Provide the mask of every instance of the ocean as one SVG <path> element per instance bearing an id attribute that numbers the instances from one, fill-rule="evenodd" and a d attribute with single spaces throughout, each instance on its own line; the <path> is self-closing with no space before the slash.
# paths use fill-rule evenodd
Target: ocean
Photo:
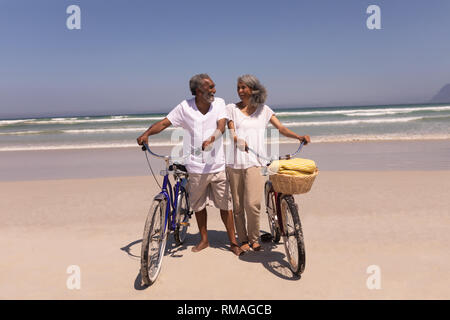
<path id="1" fill-rule="evenodd" d="M 415 105 L 397 105 L 349 107 L 331 107 L 284 109 L 274 109 L 276 115 L 283 124 L 293 131 L 302 135 L 309 134 L 313 143 L 329 143 L 361 141 L 418 140 L 450 140 L 450 104 L 417 104 Z M 135 147 L 137 137 L 148 128 L 151 124 L 164 118 L 166 114 L 126 114 L 120 115 L 40 118 L 16 119 L 0 119 L 0 151 L 76 149 Z M 180 144 L 180 135 L 175 128 L 170 127 L 161 133 L 150 138 L 150 145 L 155 146 L 163 146 Z M 280 143 L 286 143 L 293 140 L 280 136 Z M 268 137 L 275 137 L 271 133 L 274 128 L 270 125 L 268 129 Z M 274 141 L 268 138 L 270 144 Z"/>

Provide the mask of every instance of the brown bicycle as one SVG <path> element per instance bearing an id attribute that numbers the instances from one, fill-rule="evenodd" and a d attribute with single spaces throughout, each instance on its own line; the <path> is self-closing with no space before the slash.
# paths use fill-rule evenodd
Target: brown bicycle
<path id="1" fill-rule="evenodd" d="M 275 191 L 270 180 L 266 180 L 264 190 L 264 196 L 266 207 L 266 211 L 269 224 L 270 234 L 261 235 L 262 241 L 272 241 L 278 244 L 282 238 L 285 249 L 286 255 L 291 271 L 298 276 L 302 274 L 305 268 L 305 249 L 303 233 L 300 218 L 298 211 L 298 206 L 295 201 L 293 195 L 280 193 Z M 268 175 L 267 167 L 276 159 L 268 159 L 260 155 L 250 148 L 247 149 L 263 160 L 269 161 L 263 169 L 263 175 Z M 281 160 L 290 159 L 298 153 L 299 153 L 305 143 L 302 142 L 296 152 L 279 158 Z"/>

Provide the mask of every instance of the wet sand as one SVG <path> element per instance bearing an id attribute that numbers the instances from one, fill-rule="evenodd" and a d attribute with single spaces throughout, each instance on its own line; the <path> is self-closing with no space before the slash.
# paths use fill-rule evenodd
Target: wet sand
<path id="1" fill-rule="evenodd" d="M 19 181 L 53 179 L 69 179 L 132 176 L 142 176 L 150 173 L 144 154 L 137 145 L 133 148 L 91 149 L 73 150 L 1 152 L 0 157 L 0 181 Z M 297 156 L 315 160 L 321 170 L 369 171 L 394 170 L 450 170 L 450 142 L 446 140 L 436 140 L 434 141 L 406 141 L 335 143 L 313 143 L 305 147 Z M 293 153 L 299 145 L 291 144 L 281 144 L 279 154 Z M 149 157 L 156 174 L 164 167 L 164 162 L 159 159 Z M 155 147 L 154 151 L 163 155 L 170 154 L 171 147 Z"/>

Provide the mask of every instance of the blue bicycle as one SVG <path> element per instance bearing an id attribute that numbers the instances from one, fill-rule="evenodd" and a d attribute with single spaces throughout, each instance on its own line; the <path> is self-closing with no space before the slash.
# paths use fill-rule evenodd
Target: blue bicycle
<path id="1" fill-rule="evenodd" d="M 161 188 L 161 192 L 154 197 L 147 217 L 144 229 L 141 251 L 141 273 L 142 281 L 147 285 L 153 284 L 156 280 L 160 271 L 167 241 L 169 233 L 172 231 L 177 245 L 182 244 L 186 236 L 189 224 L 189 220 L 193 213 L 190 208 L 188 194 L 186 189 L 188 174 L 184 165 L 174 162 L 174 158 L 167 156 L 158 155 L 151 151 L 147 144 L 143 144 L 142 150 L 147 151 L 153 156 L 164 159 L 166 164 L 166 169 L 160 172 L 164 176 Z M 169 179 L 169 172 L 173 173 L 175 183 L 173 187 Z M 150 168 L 154 177 L 151 166 L 148 160 L 147 154 L 145 154 Z"/>

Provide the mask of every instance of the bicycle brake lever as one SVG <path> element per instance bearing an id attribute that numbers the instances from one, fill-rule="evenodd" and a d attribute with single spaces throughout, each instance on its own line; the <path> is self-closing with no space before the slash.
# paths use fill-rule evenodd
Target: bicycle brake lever
<path id="1" fill-rule="evenodd" d="M 142 151 L 146 151 L 147 150 L 145 146 L 146 145 L 142 145 L 142 149 L 141 147 Z"/>

